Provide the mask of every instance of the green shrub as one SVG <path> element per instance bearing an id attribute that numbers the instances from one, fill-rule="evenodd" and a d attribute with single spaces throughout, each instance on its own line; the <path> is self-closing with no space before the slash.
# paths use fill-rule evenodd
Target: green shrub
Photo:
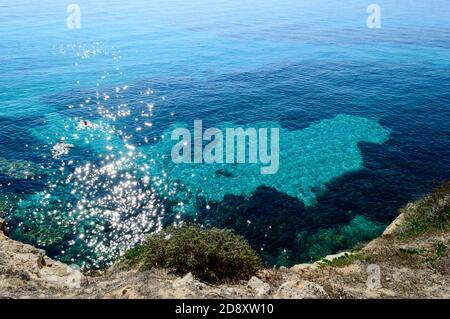
<path id="1" fill-rule="evenodd" d="M 421 255 L 425 253 L 425 249 L 421 248 L 399 248 L 400 252 L 411 255 Z"/>
<path id="2" fill-rule="evenodd" d="M 416 206 L 413 210 L 407 211 L 406 219 L 399 238 L 410 238 L 415 237 L 432 230 L 446 230 L 450 229 L 450 181 L 447 181 L 430 195 L 421 200 L 416 203 Z"/>
<path id="3" fill-rule="evenodd" d="M 220 282 L 242 280 L 248 280 L 262 265 L 261 260 L 245 239 L 229 230 L 215 229 L 203 229 L 195 225 L 190 224 L 179 227 L 170 227 L 156 234 L 151 235 L 144 244 L 126 252 L 122 260 L 132 266 L 136 266 L 141 270 L 148 270 L 152 268 L 163 268 L 170 269 L 180 274 L 185 274 L 189 272 L 201 279 L 212 282 Z"/>

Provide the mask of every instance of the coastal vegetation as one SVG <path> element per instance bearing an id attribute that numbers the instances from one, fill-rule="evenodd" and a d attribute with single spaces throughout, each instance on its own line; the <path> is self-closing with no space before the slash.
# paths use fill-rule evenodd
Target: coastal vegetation
<path id="1" fill-rule="evenodd" d="M 170 227 L 156 234 L 149 236 L 145 243 L 126 252 L 123 258 L 124 262 L 131 266 L 135 266 L 142 270 L 148 270 L 152 268 L 166 268 L 180 274 L 192 273 L 196 277 L 209 282 L 230 282 L 238 280 L 247 280 L 257 272 L 262 266 L 262 261 L 244 238 L 230 230 L 218 229 L 205 229 L 193 224 L 186 224 L 180 227 Z"/>
<path id="2" fill-rule="evenodd" d="M 414 209 L 411 209 L 406 212 L 406 219 L 399 235 L 400 239 L 414 238 L 430 231 L 441 231 L 450 229 L 450 181 L 446 181 L 431 194 L 416 202 Z"/>

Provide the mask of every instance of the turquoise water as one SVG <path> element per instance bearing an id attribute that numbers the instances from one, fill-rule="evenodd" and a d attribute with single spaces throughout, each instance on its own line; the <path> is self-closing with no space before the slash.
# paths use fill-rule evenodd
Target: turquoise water
<path id="1" fill-rule="evenodd" d="M 380 126 L 377 122 L 362 118 L 344 115 L 339 115 L 331 119 L 325 119 L 304 129 L 291 130 L 285 129 L 277 123 L 267 122 L 250 123 L 252 128 L 280 128 L 280 153 L 279 157 L 280 167 L 274 174 L 261 174 L 261 163 L 243 163 L 239 164 L 221 163 L 208 164 L 202 163 L 176 164 L 171 161 L 162 161 L 156 171 L 166 171 L 169 176 L 174 177 L 189 188 L 192 193 L 202 197 L 209 201 L 222 201 L 227 194 L 250 196 L 260 185 L 268 185 L 277 190 L 300 200 L 307 205 L 313 205 L 316 201 L 316 195 L 313 190 L 317 188 L 324 189 L 326 183 L 348 172 L 360 170 L 363 166 L 363 160 L 358 145 L 361 141 L 380 144 L 386 141 L 389 136 L 389 131 Z M 156 144 L 142 148 L 144 153 L 149 154 L 153 158 L 170 157 L 170 150 L 175 143 L 169 139 L 171 130 L 165 133 L 166 138 Z M 247 130 L 248 126 L 241 126 L 231 123 L 223 124 L 222 132 L 225 128 L 242 127 Z M 177 124 L 176 127 L 189 127 L 189 125 Z"/>
<path id="2" fill-rule="evenodd" d="M 268 264 L 286 265 L 311 260 L 374 238 L 396 215 L 396 209 L 425 194 L 450 176 L 449 136 L 450 66 L 450 5 L 444 0 L 422 2 L 380 1 L 382 29 L 366 28 L 368 2 L 352 1 L 225 1 L 77 1 L 81 9 L 81 29 L 67 29 L 67 4 L 56 1 L 17 1 L 13 3 L 0 2 L 0 209 L 9 222 L 13 237 L 43 247 L 54 258 L 88 267 L 103 266 L 156 230 L 174 222 L 193 221 L 212 226 L 232 228 L 246 237 Z M 280 129 L 280 169 L 276 175 L 261 175 L 257 164 L 176 165 L 170 161 L 170 131 L 175 127 L 191 127 L 195 119 L 202 119 L 205 127 L 276 127 Z M 52 149 L 61 139 L 72 146 L 67 154 L 54 159 Z M 94 123 L 92 128 L 79 127 L 81 119 Z"/>

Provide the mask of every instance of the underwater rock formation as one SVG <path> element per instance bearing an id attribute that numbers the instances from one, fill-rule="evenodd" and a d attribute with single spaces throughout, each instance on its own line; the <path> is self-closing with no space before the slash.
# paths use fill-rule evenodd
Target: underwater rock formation
<path id="1" fill-rule="evenodd" d="M 12 179 L 31 179 L 42 174 L 44 171 L 37 167 L 37 165 L 31 162 L 22 160 L 8 160 L 0 156 L 0 174 L 5 175 Z"/>
<path id="2" fill-rule="evenodd" d="M 383 144 L 389 137 L 390 131 L 374 120 L 342 114 L 330 119 L 325 119 L 299 130 L 290 130 L 283 128 L 276 122 L 259 122 L 241 126 L 231 123 L 222 123 L 218 125 L 218 129 L 242 127 L 243 128 L 280 128 L 280 167 L 277 174 L 260 174 L 260 164 L 245 163 L 233 165 L 226 163 L 202 164 L 176 164 L 170 161 L 171 149 L 176 142 L 169 140 L 171 129 L 164 133 L 165 138 L 154 145 L 144 146 L 139 149 L 151 158 L 160 158 L 164 157 L 169 159 L 160 163 L 156 172 L 163 170 L 174 180 L 190 189 L 192 194 L 202 197 L 208 201 L 222 201 L 226 195 L 240 195 L 249 196 L 260 186 L 265 185 L 273 188 L 290 196 L 298 198 L 308 206 L 314 204 L 316 197 L 317 189 L 325 189 L 325 184 L 346 173 L 358 170 L 363 167 L 363 159 L 358 144 L 364 142 Z M 187 127 L 187 124 L 179 123 L 173 128 Z"/>

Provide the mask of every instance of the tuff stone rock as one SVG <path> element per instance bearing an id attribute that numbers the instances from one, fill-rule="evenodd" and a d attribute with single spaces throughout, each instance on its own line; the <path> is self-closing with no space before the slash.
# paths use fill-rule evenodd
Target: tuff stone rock
<path id="1" fill-rule="evenodd" d="M 382 235 L 383 236 L 391 236 L 395 234 L 400 226 L 404 221 L 406 216 L 402 213 L 386 228 Z"/>
<path id="2" fill-rule="evenodd" d="M 255 292 L 257 297 L 261 297 L 269 294 L 271 288 L 269 284 L 265 283 L 260 279 L 257 277 L 253 276 L 248 282 L 247 285 Z"/>
<path id="3" fill-rule="evenodd" d="M 172 284 L 173 288 L 180 288 L 188 286 L 194 284 L 195 280 L 192 274 L 193 273 L 188 273 L 188 274 L 181 278 L 177 278 Z"/>
<path id="4" fill-rule="evenodd" d="M 315 283 L 303 280 L 299 280 L 295 281 L 288 281 L 282 285 L 281 285 L 276 294 L 276 298 L 287 299 L 321 299 L 328 298 L 328 294 L 326 292 L 323 287 Z"/>

